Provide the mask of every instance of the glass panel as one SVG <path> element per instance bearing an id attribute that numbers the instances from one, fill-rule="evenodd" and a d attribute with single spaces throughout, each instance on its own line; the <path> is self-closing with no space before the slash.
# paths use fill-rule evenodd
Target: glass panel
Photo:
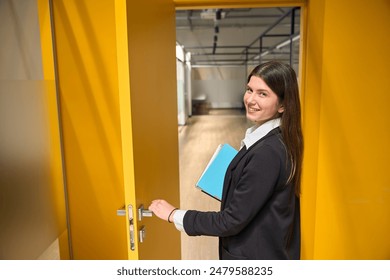
<path id="1" fill-rule="evenodd" d="M 46 258 L 59 259 L 58 237 L 67 235 L 64 190 L 57 107 L 57 100 L 54 80 L 45 80 L 43 73 L 41 40 L 37 1 L 33 0 L 2 0 L 0 4 L 0 71 L 0 229 L 0 259 L 31 259 Z M 53 253 L 47 252 L 48 247 Z"/>

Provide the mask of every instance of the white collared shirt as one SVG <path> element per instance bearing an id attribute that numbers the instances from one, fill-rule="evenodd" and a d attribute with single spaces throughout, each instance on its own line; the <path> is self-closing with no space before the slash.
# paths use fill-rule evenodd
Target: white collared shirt
<path id="1" fill-rule="evenodd" d="M 263 124 L 259 126 L 254 126 L 246 130 L 245 138 L 241 141 L 241 148 L 245 145 L 248 150 L 254 143 L 255 143 L 266 135 L 272 130 L 275 128 L 280 126 L 281 120 L 280 118 L 276 118 L 268 121 Z"/>
<path id="2" fill-rule="evenodd" d="M 259 126 L 254 126 L 246 130 L 245 138 L 241 141 L 241 145 L 240 150 L 244 145 L 248 149 L 255 143 L 266 135 L 272 130 L 275 128 L 280 126 L 281 120 L 280 118 L 276 118 L 278 119 L 274 119 L 270 120 L 263 124 Z M 183 221 L 186 210 L 176 210 L 173 216 L 173 221 L 177 229 L 185 232 L 183 225 Z"/>

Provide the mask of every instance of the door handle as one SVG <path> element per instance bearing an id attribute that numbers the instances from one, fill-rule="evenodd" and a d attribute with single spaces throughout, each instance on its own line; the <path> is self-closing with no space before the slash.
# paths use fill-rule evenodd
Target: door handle
<path id="1" fill-rule="evenodd" d="M 145 241 L 146 233 L 145 226 L 142 226 L 139 232 L 139 239 L 140 243 L 143 243 Z"/>
<path id="2" fill-rule="evenodd" d="M 125 204 L 122 208 L 118 209 L 117 210 L 117 216 L 126 216 L 126 213 Z"/>
<path id="3" fill-rule="evenodd" d="M 138 220 L 141 221 L 142 221 L 143 216 L 144 217 L 151 217 L 153 216 L 153 212 L 149 210 L 145 210 L 143 205 L 141 204 L 139 208 L 138 209 Z"/>

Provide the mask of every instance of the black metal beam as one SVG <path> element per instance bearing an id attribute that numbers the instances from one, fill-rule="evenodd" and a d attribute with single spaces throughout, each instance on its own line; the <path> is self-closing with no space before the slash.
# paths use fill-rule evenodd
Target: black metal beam
<path id="1" fill-rule="evenodd" d="M 256 42 L 260 40 L 261 36 L 262 37 L 270 31 L 275 27 L 288 16 L 291 14 L 294 9 L 296 9 L 297 8 L 292 8 L 284 14 L 264 31 L 260 34 L 258 38 L 256 38 L 253 42 L 248 45 L 248 47 L 250 47 L 256 43 Z"/>
<path id="2" fill-rule="evenodd" d="M 241 62 L 242 64 L 247 63 L 252 63 L 252 62 L 256 56 L 259 56 L 259 63 L 262 58 L 262 54 L 267 50 L 270 54 L 277 55 L 284 55 L 287 53 L 274 52 L 277 46 L 281 44 L 283 41 L 271 46 L 264 46 L 263 42 L 263 38 L 269 38 L 276 37 L 274 38 L 286 37 L 290 42 L 290 55 L 289 59 L 291 65 L 293 60 L 292 55 L 292 43 L 293 37 L 297 36 L 300 33 L 295 33 L 295 12 L 300 8 L 294 7 L 286 12 L 282 15 L 271 25 L 265 30 L 252 42 L 248 45 L 244 46 L 243 45 L 231 46 L 218 46 L 218 49 L 239 49 L 242 51 L 239 53 L 232 52 L 222 53 L 216 53 L 217 46 L 217 42 L 216 38 L 217 34 L 214 34 L 214 44 L 211 46 L 185 46 L 185 50 L 211 49 L 212 53 L 207 52 L 203 54 L 199 53 L 192 53 L 193 57 L 209 56 L 213 57 L 214 56 L 245 56 L 245 59 L 220 59 L 198 60 L 194 59 L 193 64 L 201 63 L 222 63 Z M 270 34 L 269 32 L 284 20 L 284 19 L 291 15 L 290 28 L 290 34 Z M 258 40 L 260 44 L 256 47 L 253 47 Z M 251 52 L 251 50 L 257 50 L 257 52 Z"/>

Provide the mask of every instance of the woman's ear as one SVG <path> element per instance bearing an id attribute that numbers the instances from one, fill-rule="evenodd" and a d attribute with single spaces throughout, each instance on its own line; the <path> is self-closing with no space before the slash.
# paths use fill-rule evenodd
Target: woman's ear
<path id="1" fill-rule="evenodd" d="M 280 105 L 278 111 L 278 113 L 283 113 L 284 111 L 284 106 L 282 105 Z"/>

